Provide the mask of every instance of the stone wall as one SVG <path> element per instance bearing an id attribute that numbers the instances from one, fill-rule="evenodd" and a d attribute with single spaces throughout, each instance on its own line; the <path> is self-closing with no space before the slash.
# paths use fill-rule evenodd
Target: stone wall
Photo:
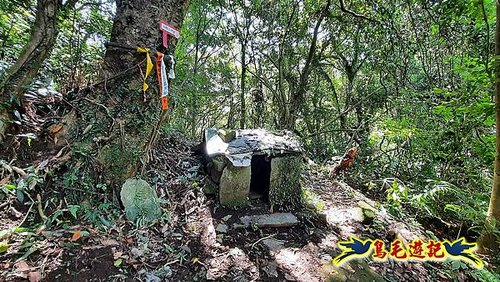
<path id="1" fill-rule="evenodd" d="M 285 207 L 293 208 L 299 206 L 302 198 L 301 179 L 303 168 L 302 156 L 293 155 L 287 156 L 273 157 L 271 160 L 271 166 L 269 190 L 269 200 L 270 204 L 276 207 Z M 251 180 L 251 166 L 243 167 L 236 167 L 220 156 L 212 160 L 210 167 L 210 175 L 215 185 L 219 184 L 218 190 L 219 200 L 222 205 L 229 207 L 238 207 L 247 204 L 250 190 Z"/>
<path id="2" fill-rule="evenodd" d="M 303 162 L 301 156 L 284 156 L 280 157 L 276 157 L 272 158 L 271 165 L 270 185 L 269 194 L 269 202 L 274 206 L 291 208 L 298 207 L 301 203 L 302 196 L 301 198 L 302 191 L 300 182 L 303 169 Z"/>
<path id="3" fill-rule="evenodd" d="M 224 169 L 220 178 L 219 191 L 219 200 L 222 205 L 230 207 L 236 207 L 241 206 L 247 204 L 250 189 L 251 175 L 251 166 L 243 167 L 235 167 L 229 163 Z"/>

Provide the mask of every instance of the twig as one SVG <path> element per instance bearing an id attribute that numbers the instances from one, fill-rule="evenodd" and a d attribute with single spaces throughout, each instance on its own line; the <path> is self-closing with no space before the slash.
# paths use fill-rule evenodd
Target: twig
<path id="1" fill-rule="evenodd" d="M 171 261 L 164 264 L 165 265 L 170 265 L 178 262 L 180 261 L 176 259 L 176 260 Z"/>
<path id="2" fill-rule="evenodd" d="M 22 169 L 15 166 L 10 166 L 14 172 L 18 173 L 19 175 L 24 176 L 28 174 Z"/>
<path id="3" fill-rule="evenodd" d="M 21 222 L 18 226 L 19 227 L 21 227 L 23 225 L 31 211 L 35 202 L 33 200 L 32 203 L 29 208 L 25 216 Z"/>
<path id="4" fill-rule="evenodd" d="M 109 130 L 110 134 L 112 129 L 113 129 L 115 122 L 115 120 L 111 114 L 109 110 L 106 106 L 102 104 L 85 97 L 83 99 L 94 104 L 99 106 L 105 109 L 107 115 L 111 120 L 112 122 L 110 126 Z"/>
<path id="5" fill-rule="evenodd" d="M 40 194 L 37 194 L 37 204 L 38 212 L 43 221 L 47 220 L 47 215 L 46 217 L 43 211 L 42 205 L 41 198 Z"/>
<path id="6" fill-rule="evenodd" d="M 340 7 L 341 11 L 342 11 L 351 15 L 357 18 L 365 19 L 365 20 L 373 22 L 377 22 L 377 21 L 364 15 L 356 13 L 353 11 L 349 10 L 346 8 L 345 7 L 344 2 L 343 0 L 339 0 Z"/>
<path id="7" fill-rule="evenodd" d="M 90 85 L 81 90 L 87 90 L 93 88 L 101 84 L 106 83 L 111 80 L 113 80 L 122 76 L 128 73 L 136 68 L 136 67 L 145 62 L 145 59 L 138 64 L 131 67 L 117 74 L 105 79 Z"/>
<path id="8" fill-rule="evenodd" d="M 251 249 L 253 249 L 255 245 L 262 241 L 263 240 L 268 239 L 272 237 L 273 237 L 279 233 L 275 233 L 265 237 L 263 237 L 256 241 L 251 245 Z"/>
<path id="9" fill-rule="evenodd" d="M 1 204 L 0 205 L 0 209 L 1 209 L 11 203 L 8 201 L 5 202 Z"/>
<path id="10" fill-rule="evenodd" d="M 462 223 L 461 221 L 460 226 L 456 239 L 457 241 L 459 239 L 463 224 L 463 221 Z"/>

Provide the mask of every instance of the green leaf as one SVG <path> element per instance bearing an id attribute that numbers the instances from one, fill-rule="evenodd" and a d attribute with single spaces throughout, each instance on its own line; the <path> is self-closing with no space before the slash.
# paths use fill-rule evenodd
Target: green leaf
<path id="1" fill-rule="evenodd" d="M 122 264 L 123 260 L 120 258 L 116 259 L 114 262 L 114 266 L 117 267 L 118 267 Z"/>
<path id="2" fill-rule="evenodd" d="M 8 244 L 4 242 L 0 242 L 0 253 L 3 253 L 8 251 L 9 246 Z"/>
<path id="3" fill-rule="evenodd" d="M 68 208 L 71 214 L 74 218 L 75 219 L 77 219 L 77 213 L 80 208 L 80 206 L 78 205 L 69 205 Z"/>
<path id="4" fill-rule="evenodd" d="M 13 184 L 6 184 L 2 186 L 8 190 L 12 190 L 16 189 L 17 186 Z"/>
<path id="5" fill-rule="evenodd" d="M 87 231 L 82 230 L 81 229 L 80 234 L 82 237 L 86 237 L 90 236 L 90 233 Z"/>
<path id="6" fill-rule="evenodd" d="M 19 202 L 24 202 L 24 194 L 22 189 L 17 189 L 16 192 L 16 197 Z"/>

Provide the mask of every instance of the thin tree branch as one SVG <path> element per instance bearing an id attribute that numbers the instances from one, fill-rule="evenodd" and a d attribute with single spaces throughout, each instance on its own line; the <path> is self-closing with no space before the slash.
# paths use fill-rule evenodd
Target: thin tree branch
<path id="1" fill-rule="evenodd" d="M 340 7 L 341 11 L 342 11 L 353 16 L 354 17 L 363 19 L 369 21 L 374 22 L 378 22 L 378 21 L 364 15 L 356 13 L 353 11 L 349 10 L 346 8 L 343 0 L 339 0 Z"/>

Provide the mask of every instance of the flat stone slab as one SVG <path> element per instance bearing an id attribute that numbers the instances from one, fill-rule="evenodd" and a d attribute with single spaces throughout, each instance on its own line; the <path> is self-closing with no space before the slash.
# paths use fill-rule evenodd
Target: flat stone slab
<path id="1" fill-rule="evenodd" d="M 258 227 L 288 227 L 293 226 L 298 224 L 299 222 L 295 215 L 291 213 L 276 213 L 272 214 L 258 215 L 248 216 L 244 216 L 239 219 L 245 227 L 249 226 L 254 225 Z"/>
<path id="2" fill-rule="evenodd" d="M 263 244 L 271 251 L 282 249 L 285 247 L 284 244 L 285 242 L 283 241 L 271 238 L 266 239 L 262 240 L 262 244 Z"/>

